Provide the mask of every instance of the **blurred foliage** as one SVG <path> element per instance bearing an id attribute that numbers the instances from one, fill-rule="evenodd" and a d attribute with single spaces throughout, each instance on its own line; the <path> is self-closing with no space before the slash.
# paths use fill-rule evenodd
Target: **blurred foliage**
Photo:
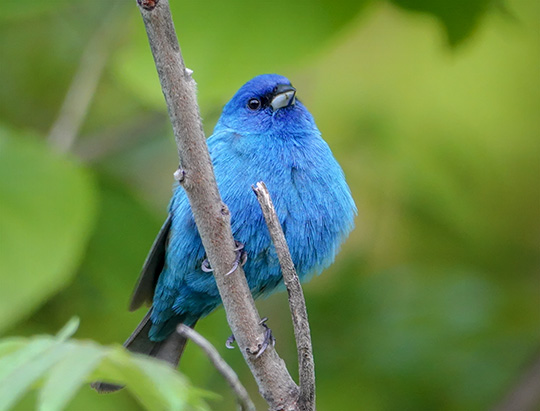
<path id="1" fill-rule="evenodd" d="M 395 4 L 409 10 L 420 11 L 435 15 L 439 18 L 445 29 L 450 44 L 455 45 L 468 37 L 476 26 L 483 15 L 491 6 L 496 5 L 502 7 L 502 1 L 496 0 L 458 0 L 454 1 L 428 0 L 390 0 Z"/>
<path id="2" fill-rule="evenodd" d="M 0 290 L 0 332 L 24 318 L 67 284 L 74 275 L 89 235 L 95 209 L 94 188 L 88 172 L 72 160 L 58 155 L 40 140 L 0 128 L 0 173 L 3 177 L 0 181 L 0 225 L 1 229 L 0 246 L 0 265 L 3 275 Z M 59 202 L 59 198 L 69 200 Z"/>
<path id="3" fill-rule="evenodd" d="M 78 341 L 69 339 L 78 328 L 78 319 L 72 319 L 55 337 L 47 336 L 36 336 L 29 339 L 21 338 L 5 338 L 0 344 L 0 399 L 0 410 L 8 410 L 34 384 L 41 385 L 36 406 L 38 410 L 56 410 L 64 408 L 82 384 L 103 378 L 112 383 L 127 384 L 126 389 L 132 392 L 146 409 L 154 410 L 209 409 L 201 399 L 202 391 L 193 389 L 182 375 L 176 372 L 162 362 L 143 356 L 130 354 L 118 347 L 107 348 L 88 341 Z"/>
<path id="4" fill-rule="evenodd" d="M 290 65 L 316 54 L 323 43 L 354 18 L 367 1 L 329 0 L 304 0 L 292 2 L 285 0 L 278 0 L 270 2 L 251 2 L 243 0 L 235 0 L 227 2 L 212 1 L 211 10 L 203 11 L 205 26 L 212 30 L 201 30 L 201 19 L 192 17 L 201 15 L 201 5 L 188 2 L 170 2 L 172 11 L 186 64 L 195 70 L 197 80 L 200 84 L 200 97 L 203 101 L 207 99 L 219 105 L 225 103 L 230 89 L 229 84 L 241 84 L 257 74 L 276 71 L 285 64 Z M 148 58 L 148 47 L 145 30 L 137 30 L 134 34 L 137 40 L 129 43 L 114 56 L 114 68 L 119 80 L 149 106 L 162 107 L 163 99 L 153 60 Z M 224 73 L 225 77 L 215 75 L 216 71 Z M 150 80 L 154 81 L 141 81 L 141 77 Z M 289 41 L 292 35 L 296 41 Z"/>
<path id="5" fill-rule="evenodd" d="M 540 4 L 532 0 L 488 1 L 419 0 L 255 3 L 237 0 L 230 2 L 172 2 L 173 15 L 187 66 L 194 70 L 206 130 L 209 135 L 223 105 L 243 82 L 262 72 L 278 72 L 290 78 L 343 167 L 360 210 L 356 228 L 331 269 L 305 285 L 316 359 L 318 409 L 407 410 L 482 410 L 496 404 L 540 346 L 540 120 Z M 165 214 L 178 158 L 140 16 L 132 2 L 120 2 L 112 12 L 104 1 L 42 3 L 35 0 L 12 4 L 0 18 L 0 75 L 4 81 L 0 91 L 0 332 L 11 335 L 51 334 L 75 314 L 81 318 L 80 337 L 107 343 L 124 341 L 143 315 L 127 313 L 127 302 L 142 263 Z M 111 31 L 102 48 L 112 51 L 71 154 L 56 154 L 46 139 L 87 46 L 98 30 Z M 194 385 L 220 393 L 220 400 L 209 400 L 212 409 L 235 409 L 235 401 L 226 384 L 196 347 L 188 346 L 181 368 Z M 278 350 L 295 374 L 296 355 L 285 293 L 257 303 L 278 339 Z M 67 406 L 74 410 L 132 410 L 141 407 L 126 389 L 116 395 L 98 396 L 85 385 Z M 198 329 L 220 348 L 230 333 L 222 309 L 198 324 Z M 240 353 L 222 349 L 222 355 L 237 371 L 259 406 L 265 408 Z M 16 408 L 32 409 L 41 396 L 30 390 Z M 31 339 L 2 339 L 3 348 L 15 341 L 31 344 Z M 108 13 L 117 13 L 107 24 Z"/>

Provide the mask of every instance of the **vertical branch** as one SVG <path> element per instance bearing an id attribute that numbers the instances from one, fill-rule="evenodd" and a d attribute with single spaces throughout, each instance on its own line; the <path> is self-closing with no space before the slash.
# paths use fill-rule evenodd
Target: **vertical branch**
<path id="1" fill-rule="evenodd" d="M 275 210 L 268 190 L 264 182 L 258 182 L 254 190 L 260 205 L 281 266 L 283 278 L 288 292 L 289 302 L 293 323 L 298 355 L 300 391 L 298 404 L 300 410 L 315 410 L 315 377 L 311 338 L 306 306 L 302 288 L 293 263 L 286 240 Z"/>
<path id="2" fill-rule="evenodd" d="M 168 0 L 137 0 L 146 30 L 173 128 L 180 161 L 180 168 L 176 174 L 187 194 L 198 230 L 211 265 L 226 313 L 228 322 L 244 357 L 256 380 L 262 395 L 273 410 L 295 410 L 298 397 L 298 388 L 290 376 L 283 361 L 271 346 L 258 358 L 248 352 L 256 352 L 264 340 L 264 331 L 242 268 L 238 267 L 233 273 L 227 275 L 235 260 L 234 242 L 230 225 L 229 210 L 220 198 L 201 122 L 196 96 L 196 85 L 191 76 L 191 71 L 186 69 L 176 35 L 169 7 Z"/>

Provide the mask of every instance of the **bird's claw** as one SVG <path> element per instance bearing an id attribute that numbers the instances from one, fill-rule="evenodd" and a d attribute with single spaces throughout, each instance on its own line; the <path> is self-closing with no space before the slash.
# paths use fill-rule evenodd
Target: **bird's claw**
<path id="1" fill-rule="evenodd" d="M 235 348 L 233 344 L 234 344 L 235 340 L 234 334 L 231 334 L 227 339 L 225 344 L 226 348 L 230 349 L 234 349 Z"/>
<path id="2" fill-rule="evenodd" d="M 245 350 L 249 353 L 247 354 L 254 355 L 257 359 L 263 354 L 270 344 L 275 347 L 275 339 L 270 328 L 266 325 L 267 317 L 266 317 L 261 320 L 259 324 L 265 328 L 265 332 L 264 339 L 262 344 L 258 344 L 258 350 L 252 351 L 249 347 Z"/>
<path id="3" fill-rule="evenodd" d="M 244 244 L 240 242 L 235 240 L 235 247 L 234 251 L 236 252 L 236 256 L 231 270 L 224 275 L 228 276 L 231 274 L 237 269 L 239 265 L 244 266 L 247 260 L 247 254 L 244 250 Z M 213 271 L 207 258 L 205 258 L 201 265 L 201 270 L 208 273 Z"/>
<path id="4" fill-rule="evenodd" d="M 211 272 L 214 270 L 211 267 L 207 258 L 205 258 L 202 263 L 201 266 L 201 270 L 204 272 Z"/>
<path id="5" fill-rule="evenodd" d="M 186 174 L 185 170 L 183 170 L 179 165 L 179 168 L 175 171 L 173 175 L 176 181 L 180 182 L 181 184 L 184 180 Z"/>
<path id="6" fill-rule="evenodd" d="M 247 254 L 244 250 L 244 244 L 240 242 L 235 240 L 235 248 L 234 250 L 236 253 L 235 261 L 234 261 L 232 269 L 227 273 L 226 272 L 225 276 L 229 276 L 231 274 L 237 269 L 239 265 L 243 267 L 247 260 Z"/>

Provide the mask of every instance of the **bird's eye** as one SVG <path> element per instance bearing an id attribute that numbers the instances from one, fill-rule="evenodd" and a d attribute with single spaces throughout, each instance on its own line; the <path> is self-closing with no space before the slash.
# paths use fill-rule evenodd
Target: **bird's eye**
<path id="1" fill-rule="evenodd" d="M 260 108 L 261 104 L 260 100 L 256 98 L 253 98 L 249 100 L 247 105 L 249 109 L 254 111 Z"/>

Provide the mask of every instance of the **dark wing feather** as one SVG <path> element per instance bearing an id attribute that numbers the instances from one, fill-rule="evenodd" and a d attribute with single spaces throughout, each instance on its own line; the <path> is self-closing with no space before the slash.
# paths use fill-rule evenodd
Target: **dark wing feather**
<path id="1" fill-rule="evenodd" d="M 166 251 L 169 235 L 172 219 L 170 213 L 158 234 L 145 261 L 130 302 L 129 310 L 134 311 L 145 303 L 150 304 L 152 303 L 155 288 L 160 274 L 161 274 L 164 264 Z"/>

